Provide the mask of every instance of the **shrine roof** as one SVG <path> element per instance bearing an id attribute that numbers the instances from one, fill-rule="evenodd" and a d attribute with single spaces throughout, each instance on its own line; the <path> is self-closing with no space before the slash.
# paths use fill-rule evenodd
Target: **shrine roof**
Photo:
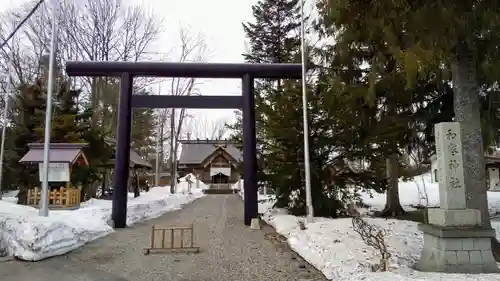
<path id="1" fill-rule="evenodd" d="M 182 151 L 178 163 L 182 165 L 195 164 L 200 164 L 216 150 L 220 148 L 225 150 L 229 155 L 240 163 L 243 159 L 241 150 L 237 148 L 235 143 L 228 140 L 182 140 Z"/>
<path id="2" fill-rule="evenodd" d="M 140 155 L 135 151 L 132 149 L 130 149 L 130 167 L 133 168 L 142 168 L 151 169 L 153 166 Z M 112 167 L 114 167 L 115 161 L 114 156 L 110 161 L 106 162 L 105 166 Z"/>
<path id="3" fill-rule="evenodd" d="M 82 154 L 82 149 L 88 145 L 85 143 L 51 143 L 49 147 L 50 148 L 49 159 L 49 163 L 74 163 Z M 44 143 L 28 143 L 29 150 L 21 159 L 19 162 L 24 163 L 39 163 L 43 162 L 44 152 Z"/>

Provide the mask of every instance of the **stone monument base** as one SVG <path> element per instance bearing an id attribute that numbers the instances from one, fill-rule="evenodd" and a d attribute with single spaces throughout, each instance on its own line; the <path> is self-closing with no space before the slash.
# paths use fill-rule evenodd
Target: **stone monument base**
<path id="1" fill-rule="evenodd" d="M 500 273 L 500 271 L 493 256 L 491 248 L 491 239 L 495 234 L 494 229 L 490 229 L 478 227 L 445 227 L 436 225 L 424 224 L 420 224 L 419 228 L 424 234 L 424 246 L 417 267 L 418 270 L 432 272 L 461 273 Z"/>

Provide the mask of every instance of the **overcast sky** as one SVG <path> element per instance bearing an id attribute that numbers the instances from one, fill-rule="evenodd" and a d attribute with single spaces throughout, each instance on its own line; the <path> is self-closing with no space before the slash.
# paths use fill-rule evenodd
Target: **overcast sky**
<path id="1" fill-rule="evenodd" d="M 138 3 L 156 13 L 163 21 L 163 28 L 164 32 L 158 40 L 152 51 L 164 52 L 172 48 L 172 42 L 178 45 L 180 27 L 188 27 L 193 34 L 200 33 L 204 35 L 209 52 L 206 60 L 210 62 L 242 62 L 242 54 L 245 50 L 245 35 L 241 25 L 243 21 L 252 20 L 251 6 L 258 0 L 215 0 L 210 1 L 204 0 L 124 0 L 124 3 Z M 204 79 L 198 81 L 200 92 L 204 95 L 236 95 L 241 94 L 240 80 L 218 79 Z M 202 118 L 217 119 L 234 118 L 233 110 L 190 110 L 190 113 Z M 25 3 L 34 2 L 29 0 L 0 0 L 0 11 L 21 6 Z M 48 2 L 53 0 L 45 0 Z"/>
<path id="2" fill-rule="evenodd" d="M 200 32 L 204 35 L 209 51 L 206 60 L 210 62 L 243 62 L 241 54 L 245 52 L 245 35 L 242 28 L 242 22 L 252 20 L 252 14 L 251 7 L 257 0 L 215 0 L 210 1 L 204 0 L 135 0 L 136 2 L 153 9 L 163 17 L 165 33 L 160 41 L 168 46 L 172 39 L 177 40 L 180 27 L 189 27 L 193 33 Z M 241 81 L 232 79 L 202 79 L 199 88 L 203 95 L 236 95 L 241 94 Z M 233 118 L 233 110 L 190 110 L 198 116 L 212 119 L 221 118 Z"/>

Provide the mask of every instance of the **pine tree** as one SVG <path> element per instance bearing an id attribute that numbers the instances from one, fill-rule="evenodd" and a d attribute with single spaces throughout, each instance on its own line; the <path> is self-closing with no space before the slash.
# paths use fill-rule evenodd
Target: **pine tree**
<path id="1" fill-rule="evenodd" d="M 322 1 L 319 6 L 326 28 L 330 30 L 347 29 L 353 31 L 351 35 L 383 43 L 386 49 L 385 55 L 391 57 L 406 74 L 408 84 L 413 84 L 419 76 L 429 74 L 437 66 L 452 73 L 455 120 L 461 123 L 464 136 L 462 144 L 465 162 L 465 190 L 468 195 L 467 204 L 468 208 L 481 210 L 483 225 L 487 228 L 491 227 L 489 216 L 486 190 L 483 147 L 491 142 L 484 141 L 481 136 L 491 136 L 492 134 L 483 134 L 481 116 L 481 100 L 477 92 L 482 91 L 483 96 L 495 93 L 498 76 L 499 62 L 498 51 L 500 20 L 496 14 L 500 7 L 500 3 L 496 1 L 432 1 L 428 0 L 416 2 L 402 1 L 367 1 L 343 0 L 341 1 Z M 493 238 L 495 248 L 500 253 L 500 244 Z M 496 255 L 497 260 L 500 260 L 500 255 Z"/>
<path id="2" fill-rule="evenodd" d="M 27 165 L 18 162 L 29 150 L 27 144 L 41 141 L 40 135 L 37 132 L 39 128 L 44 126 L 45 100 L 41 82 L 37 80 L 37 83 L 32 85 L 26 84 L 20 86 L 17 94 L 13 99 L 13 106 L 11 130 L 9 130 L 9 139 L 12 138 L 12 156 L 6 162 L 4 174 L 6 178 L 16 179 L 16 183 L 19 187 L 18 200 L 19 204 L 24 204 L 26 201 L 27 189 L 39 183 L 38 178 L 38 167 L 34 165 Z"/>
<path id="3" fill-rule="evenodd" d="M 80 112 L 76 102 L 80 95 L 80 91 L 69 89 L 69 84 L 64 83 L 59 86 L 59 90 L 56 94 L 55 100 L 56 100 L 53 114 L 53 118 L 51 134 L 51 142 L 58 143 L 68 143 L 83 142 L 83 133 L 89 129 L 89 116 L 84 112 Z"/>
<path id="4" fill-rule="evenodd" d="M 297 142 L 300 134 L 291 136 L 289 132 L 294 126 L 294 122 L 297 118 L 287 118 L 287 113 L 282 111 L 280 116 L 276 113 L 278 106 L 282 108 L 286 103 L 285 99 L 297 94 L 290 91 L 284 92 L 283 81 L 258 80 L 255 85 L 256 105 L 256 121 L 259 157 L 258 161 L 259 167 L 258 176 L 260 182 L 275 190 L 280 204 L 285 206 L 289 204 L 290 190 L 299 190 L 302 182 L 298 168 L 297 155 L 287 155 L 278 153 L 285 150 L 282 146 L 290 143 L 290 138 L 295 139 L 289 150 L 295 154 L 299 151 Z M 251 7 L 256 21 L 244 23 L 243 28 L 247 36 L 249 45 L 249 52 L 243 55 L 247 62 L 260 63 L 275 63 L 296 61 L 297 53 L 300 43 L 299 39 L 290 34 L 300 26 L 296 0 L 265 0 Z M 242 141 L 241 113 L 236 123 L 230 127 L 237 132 L 232 138 Z M 295 163 L 292 169 L 284 171 L 288 163 Z M 287 122 L 280 125 L 278 124 L 286 118 Z M 298 175 L 291 178 L 289 174 Z"/>
<path id="5" fill-rule="evenodd" d="M 153 149 L 155 140 L 154 141 L 154 137 L 156 132 L 157 125 L 157 121 L 154 117 L 154 110 L 149 108 L 133 108 L 132 115 L 132 127 L 131 131 L 132 135 L 131 137 L 132 141 L 132 148 L 139 152 L 142 155 L 146 155 L 154 151 Z M 149 93 L 145 91 L 142 91 L 136 94 L 149 95 Z"/>
<path id="6" fill-rule="evenodd" d="M 449 92 L 446 84 L 449 78 L 449 72 L 434 61 L 430 61 L 421 68 L 426 70 L 417 73 L 409 66 L 415 56 L 405 56 L 393 51 L 407 48 L 414 39 L 404 24 L 392 22 L 393 11 L 387 11 L 388 15 L 377 19 L 358 14 L 360 8 L 376 9 L 370 12 L 379 13 L 378 7 L 353 1 L 340 1 L 336 3 L 328 2 L 327 6 L 320 5 L 320 12 L 323 16 L 320 20 L 320 27 L 324 38 L 335 37 L 335 43 L 330 44 L 335 52 L 332 69 L 329 75 L 332 79 L 341 80 L 346 86 L 342 90 L 344 97 L 355 116 L 364 116 L 356 127 L 361 129 L 358 140 L 364 147 L 356 147 L 365 153 L 370 162 L 375 162 L 371 155 L 382 156 L 386 161 L 377 170 L 382 174 L 384 166 L 387 174 L 386 188 L 387 200 L 382 215 L 396 216 L 404 212 L 399 201 L 398 186 L 399 177 L 404 176 L 404 164 L 400 156 L 407 151 L 426 145 L 423 134 L 432 134 L 432 119 L 441 118 L 452 118 L 434 110 L 430 116 L 430 105 L 445 100 Z M 391 34 L 392 38 L 387 38 L 387 33 Z M 356 141 L 353 146 L 359 146 Z"/>
<path id="7" fill-rule="evenodd" d="M 278 207 L 287 207 L 289 211 L 295 214 L 305 214 L 305 195 L 302 100 L 301 80 L 258 80 L 255 87 L 258 149 L 259 181 L 276 191 Z M 243 27 L 249 41 L 249 51 L 244 55 L 246 62 L 261 63 L 300 63 L 300 14 L 297 0 L 269 0 L 260 2 L 252 7 L 255 20 L 244 24 Z M 333 190 L 340 186 L 331 182 L 327 168 L 334 146 L 330 140 L 330 121 L 324 118 L 326 105 L 319 91 L 312 84 L 308 86 L 310 141 L 310 157 L 312 196 L 315 214 L 319 216 L 338 216 L 343 208 L 341 200 Z M 231 128 L 237 132 L 233 138 L 241 140 L 241 117 Z"/>
<path id="8" fill-rule="evenodd" d="M 73 167 L 71 177 L 73 184 L 81 183 L 84 187 L 82 192 L 86 192 L 89 184 L 101 178 L 101 172 L 100 164 L 109 161 L 111 154 L 111 149 L 104 141 L 105 134 L 98 129 L 92 129 L 90 121 L 90 110 L 83 108 L 79 108 L 77 102 L 80 91 L 70 90 L 68 84 L 62 83 L 53 98 L 53 111 L 51 133 L 51 143 L 83 142 L 89 144 L 84 153 L 89 161 L 90 166 Z M 38 166 L 18 163 L 19 161 L 29 150 L 27 144 L 35 142 L 43 142 L 45 125 L 46 93 L 43 83 L 39 81 L 34 85 L 20 85 L 18 96 L 14 97 L 12 123 L 8 133 L 7 144 L 11 145 L 12 152 L 6 160 L 6 170 L 9 174 L 8 178 L 16 179 L 16 183 L 20 188 L 18 203 L 24 204 L 27 189 L 39 184 L 38 175 Z"/>

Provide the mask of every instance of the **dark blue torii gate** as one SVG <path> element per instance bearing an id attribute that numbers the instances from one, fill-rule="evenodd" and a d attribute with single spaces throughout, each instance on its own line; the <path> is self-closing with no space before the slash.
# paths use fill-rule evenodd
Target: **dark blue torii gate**
<path id="1" fill-rule="evenodd" d="M 256 218 L 258 214 L 256 142 L 255 113 L 255 103 L 253 90 L 255 78 L 278 79 L 290 78 L 295 79 L 301 79 L 301 64 L 248 64 L 226 63 L 178 63 L 156 62 L 117 62 L 71 61 L 66 63 L 66 71 L 69 76 L 120 77 L 119 109 L 117 127 L 117 142 L 113 183 L 112 219 L 116 228 L 126 228 L 127 201 L 128 195 L 127 184 L 129 176 L 129 156 L 131 137 L 131 119 L 132 107 L 159 108 L 231 109 L 243 109 L 243 151 L 244 205 L 244 225 L 250 225 L 252 218 Z M 194 78 L 242 78 L 242 96 L 173 96 L 151 95 L 133 95 L 133 77 L 149 77 Z"/>

